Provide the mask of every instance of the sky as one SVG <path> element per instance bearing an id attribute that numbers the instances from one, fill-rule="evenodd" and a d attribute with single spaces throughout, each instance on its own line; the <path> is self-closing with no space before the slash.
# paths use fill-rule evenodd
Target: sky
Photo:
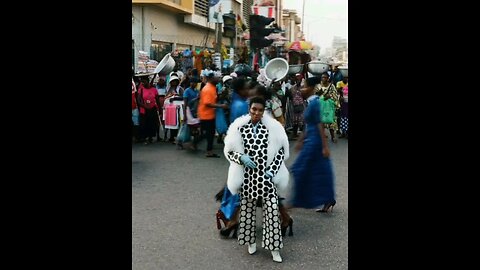
<path id="1" fill-rule="evenodd" d="M 338 36 L 348 39 L 348 13 L 347 4 L 348 0 L 283 0 L 285 10 L 286 9 L 296 9 L 298 17 L 302 18 L 302 10 L 303 2 L 305 2 L 305 11 L 304 18 L 305 22 L 302 22 L 306 40 L 321 47 L 321 53 L 325 53 L 325 48 L 330 47 L 334 36 Z"/>

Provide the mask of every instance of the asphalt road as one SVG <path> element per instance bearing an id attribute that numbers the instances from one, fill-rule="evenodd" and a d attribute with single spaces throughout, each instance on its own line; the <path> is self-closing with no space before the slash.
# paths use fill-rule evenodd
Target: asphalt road
<path id="1" fill-rule="evenodd" d="M 228 162 L 223 156 L 222 145 L 215 144 L 214 150 L 221 158 L 204 158 L 205 141 L 200 146 L 200 151 L 193 153 L 186 150 L 177 150 L 176 146 L 165 142 L 150 145 L 134 144 L 132 148 L 132 270 L 184 269 L 348 269 L 348 141 L 340 138 L 337 144 L 329 143 L 335 171 L 337 202 L 332 214 L 317 213 L 313 210 L 297 209 L 290 210 L 290 215 L 294 218 L 293 237 L 285 236 L 284 247 L 281 251 L 283 263 L 273 262 L 269 251 L 261 249 L 261 210 L 257 209 L 257 253 L 249 256 L 246 246 L 239 246 L 235 239 L 222 239 L 219 235 L 215 221 L 215 214 L 219 206 L 213 197 L 225 185 L 228 166 Z M 294 162 L 297 154 L 293 151 L 294 141 L 290 141 L 291 145 L 291 156 L 287 162 L 287 167 Z"/>

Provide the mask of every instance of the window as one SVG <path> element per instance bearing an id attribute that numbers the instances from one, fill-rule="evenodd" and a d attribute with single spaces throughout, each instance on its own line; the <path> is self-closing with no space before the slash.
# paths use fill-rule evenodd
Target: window
<path id="1" fill-rule="evenodd" d="M 163 42 L 159 41 L 153 41 L 152 39 L 152 42 L 150 50 L 150 59 L 156 60 L 156 61 L 160 62 L 164 56 L 168 53 L 172 52 L 172 43 Z"/>
<path id="2" fill-rule="evenodd" d="M 196 0 L 194 1 L 195 7 L 195 14 L 200 16 L 207 17 L 208 19 L 209 9 L 209 0 Z"/>

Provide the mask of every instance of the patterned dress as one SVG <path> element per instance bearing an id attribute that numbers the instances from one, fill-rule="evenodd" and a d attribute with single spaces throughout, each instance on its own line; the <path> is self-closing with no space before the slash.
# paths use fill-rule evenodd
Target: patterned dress
<path id="1" fill-rule="evenodd" d="M 339 107 L 340 109 L 340 105 L 339 96 L 336 88 L 331 82 L 328 86 L 324 86 L 321 84 L 316 85 L 315 90 L 316 94 L 319 96 L 323 96 L 328 93 L 330 95 L 331 99 L 335 101 L 336 110 L 335 113 L 334 118 L 334 122 L 329 124 L 324 124 L 325 129 L 332 129 L 337 132 L 338 128 L 337 120 L 338 114 L 337 116 Z"/>
<path id="2" fill-rule="evenodd" d="M 292 118 L 292 125 L 303 126 L 304 122 L 304 108 L 305 110 L 304 100 L 300 91 L 300 87 L 297 87 L 296 85 L 291 88 L 292 96 L 293 111 Z M 295 112 L 295 107 L 297 107 L 298 106 L 303 107 L 302 111 Z"/>
<path id="3" fill-rule="evenodd" d="M 253 244 L 256 240 L 256 200 L 262 200 L 263 214 L 263 228 L 262 247 L 268 250 L 280 250 L 283 246 L 281 231 L 281 225 L 278 206 L 279 203 L 277 189 L 270 177 L 265 173 L 268 172 L 272 175 L 276 175 L 284 159 L 284 149 L 282 148 L 277 152 L 272 162 L 267 167 L 267 152 L 269 131 L 260 121 L 256 127 L 250 122 L 239 128 L 243 141 L 244 149 L 244 153 L 232 151 L 228 152 L 228 159 L 238 164 L 243 165 L 240 159 L 243 154 L 249 155 L 257 165 L 255 169 L 244 166 L 244 181 L 239 193 L 241 198 L 238 239 L 240 245 Z"/>

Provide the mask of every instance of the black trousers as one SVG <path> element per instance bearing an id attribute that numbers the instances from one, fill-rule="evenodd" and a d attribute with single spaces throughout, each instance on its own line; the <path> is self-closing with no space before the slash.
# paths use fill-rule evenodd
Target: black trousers
<path id="1" fill-rule="evenodd" d="M 140 134 L 142 139 L 151 138 L 155 137 L 156 136 L 157 128 L 158 123 L 159 125 L 157 110 L 155 109 L 150 109 L 145 111 L 145 114 L 140 114 Z"/>
<path id="2" fill-rule="evenodd" d="M 205 138 L 207 139 L 207 151 L 209 151 L 213 150 L 213 143 L 215 135 L 215 119 L 211 119 L 213 120 L 201 120 L 201 133 L 193 143 L 196 145 Z"/>

